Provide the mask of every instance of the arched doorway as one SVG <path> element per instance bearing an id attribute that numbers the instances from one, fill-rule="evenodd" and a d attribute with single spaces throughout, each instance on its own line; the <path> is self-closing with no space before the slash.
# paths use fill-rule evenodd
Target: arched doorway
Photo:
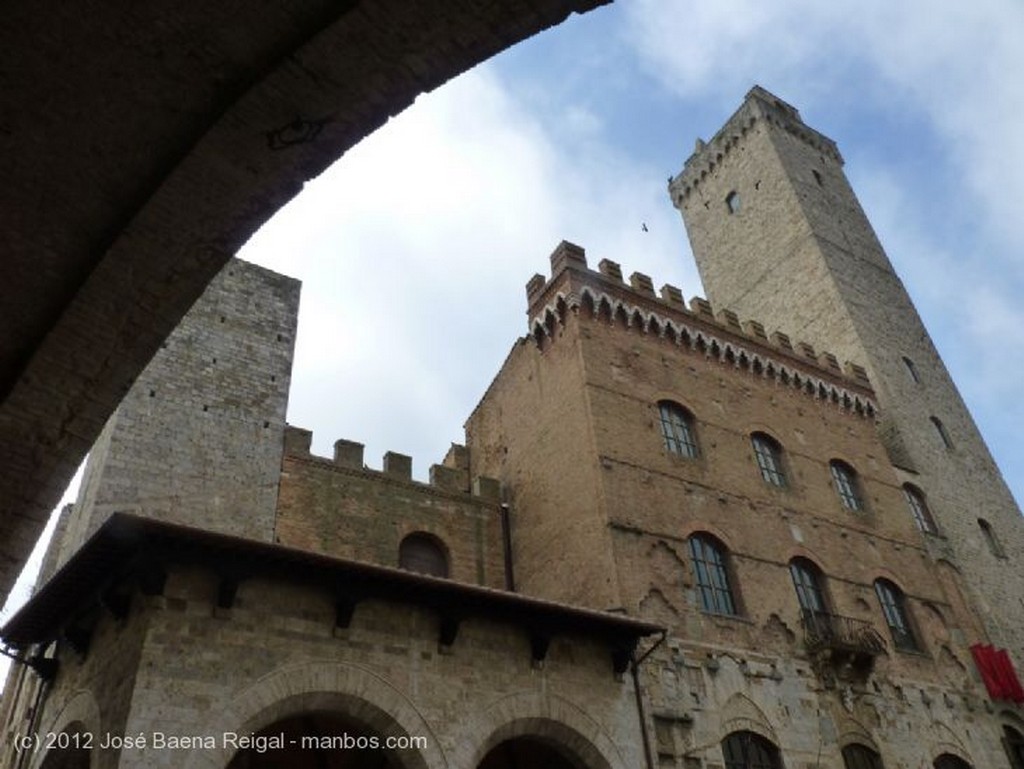
<path id="1" fill-rule="evenodd" d="M 523 736 L 506 740 L 493 747 L 479 764 L 477 769 L 590 769 L 555 743 L 537 737 Z"/>
<path id="2" fill-rule="evenodd" d="M 419 758 L 414 738 L 406 735 L 382 734 L 356 719 L 339 712 L 327 711 L 307 711 L 281 718 L 256 732 L 249 741 L 242 744 L 227 765 L 227 769 L 277 769 L 282 766 L 291 769 L 410 769 L 421 764 L 407 760 L 412 754 Z M 239 734 L 240 743 L 249 735 Z"/>

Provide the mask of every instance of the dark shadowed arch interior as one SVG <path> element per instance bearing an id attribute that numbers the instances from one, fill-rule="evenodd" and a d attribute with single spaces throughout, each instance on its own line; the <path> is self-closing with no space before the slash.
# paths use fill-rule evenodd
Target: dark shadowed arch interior
<path id="1" fill-rule="evenodd" d="M 569 757 L 566 752 L 554 743 L 535 737 L 524 736 L 507 740 L 497 745 L 489 751 L 476 769 L 590 769 L 577 759 Z"/>
<path id="2" fill-rule="evenodd" d="M 387 746 L 387 737 L 354 718 L 338 712 L 310 711 L 283 717 L 256 732 L 251 744 L 235 753 L 226 769 L 277 769 L 282 766 L 291 769 L 411 769 L 420 763 L 407 760 L 413 755 L 421 761 L 418 751 L 409 747 L 392 748 Z M 404 735 L 396 739 L 409 740 Z"/>
<path id="3" fill-rule="evenodd" d="M 53 738 L 54 747 L 47 751 L 44 760 L 40 765 L 40 769 L 90 769 L 90 750 L 95 747 L 94 736 L 86 730 L 84 724 L 76 721 Z"/>
<path id="4" fill-rule="evenodd" d="M 957 756 L 949 753 L 944 753 L 936 758 L 933 764 L 934 769 L 974 769 L 971 765 L 964 760 Z"/>

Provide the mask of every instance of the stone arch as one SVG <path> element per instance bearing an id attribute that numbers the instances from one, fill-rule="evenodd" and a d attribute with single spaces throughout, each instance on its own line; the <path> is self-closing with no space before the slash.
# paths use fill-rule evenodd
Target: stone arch
<path id="1" fill-rule="evenodd" d="M 928 752 L 925 758 L 929 767 L 936 758 L 944 754 L 949 754 L 957 757 L 973 767 L 975 763 L 971 760 L 970 755 L 961 737 L 948 725 L 941 721 L 933 721 L 932 728 L 936 738 L 925 748 Z"/>
<path id="2" fill-rule="evenodd" d="M 724 740 L 727 735 L 737 731 L 748 731 L 753 732 L 765 738 L 781 749 L 781 744 L 774 728 L 764 711 L 747 695 L 741 692 L 735 692 L 723 704 L 721 711 L 721 724 L 718 742 Z"/>
<path id="3" fill-rule="evenodd" d="M 421 752 L 403 752 L 404 769 L 447 769 L 449 764 L 434 730 L 410 699 L 386 679 L 367 669 L 355 665 L 326 660 L 313 660 L 283 666 L 217 701 L 195 720 L 202 725 L 202 733 L 216 734 L 233 731 L 241 734 L 255 732 L 288 716 L 311 710 L 341 711 L 384 736 L 407 734 L 427 737 L 427 746 Z M 218 745 L 217 749 L 195 749 L 180 764 L 188 769 L 223 769 L 232 759 L 234 751 L 230 746 Z"/>
<path id="4" fill-rule="evenodd" d="M 840 749 L 848 745 L 856 743 L 866 746 L 878 754 L 882 753 L 880 746 L 873 738 L 870 732 L 861 721 L 843 713 L 837 726 L 838 738 L 837 742 Z"/>
<path id="5" fill-rule="evenodd" d="M 56 734 L 64 732 L 98 735 L 103 733 L 101 718 L 98 703 L 91 691 L 82 688 L 73 694 L 40 732 L 50 734 Z M 39 753 L 31 763 L 32 768 L 55 765 L 51 763 L 46 763 L 49 754 Z M 94 767 L 96 762 L 95 750 L 90 751 L 88 767 Z"/>
<path id="6" fill-rule="evenodd" d="M 641 763 L 642 748 L 637 743 L 632 762 L 623 756 L 619 745 L 598 721 L 577 704 L 556 695 L 533 692 L 524 692 L 505 697 L 473 714 L 473 718 L 462 719 L 464 726 L 453 742 L 457 746 L 450 755 L 451 766 L 475 769 L 492 748 L 507 740 L 519 737 L 536 737 L 556 746 L 588 769 L 625 769 Z"/>

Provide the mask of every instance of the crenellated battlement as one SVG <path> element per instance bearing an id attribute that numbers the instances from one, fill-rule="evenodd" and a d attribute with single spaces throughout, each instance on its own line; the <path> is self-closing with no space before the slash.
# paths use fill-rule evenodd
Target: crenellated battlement
<path id="1" fill-rule="evenodd" d="M 685 162 L 683 170 L 675 177 L 669 180 L 669 189 L 672 200 L 678 207 L 733 151 L 740 147 L 748 133 L 761 121 L 773 124 L 802 141 L 823 155 L 842 165 L 843 161 L 836 144 L 829 138 L 804 124 L 797 109 L 758 85 L 748 92 L 743 103 L 708 143 L 698 138 L 694 151 Z"/>
<path id="2" fill-rule="evenodd" d="M 842 366 L 834 354 L 816 350 L 810 343 L 792 340 L 782 332 L 767 333 L 763 325 L 755 320 L 742 320 L 728 309 L 716 311 L 707 300 L 694 296 L 687 307 L 680 288 L 666 284 L 656 293 L 651 277 L 635 271 L 626 282 L 619 264 L 603 258 L 596 271 L 589 269 L 583 247 L 563 241 L 551 255 L 552 278 L 535 274 L 527 284 L 528 312 L 531 337 L 539 346 L 556 337 L 556 329 L 565 322 L 568 313 L 580 313 L 666 340 L 670 344 L 687 349 L 793 388 L 815 398 L 828 401 L 870 418 L 877 412 L 871 385 L 864 367 L 848 361 Z"/>
<path id="3" fill-rule="evenodd" d="M 499 503 L 501 498 L 500 483 L 496 479 L 484 476 L 470 477 L 468 448 L 459 444 L 452 444 L 442 463 L 432 465 L 429 470 L 429 482 L 425 484 L 412 479 L 412 457 L 390 450 L 383 455 L 381 470 L 375 470 L 364 465 L 364 444 L 342 438 L 334 442 L 334 457 L 322 457 L 311 453 L 313 431 L 287 424 L 284 439 L 284 454 L 286 458 L 309 460 L 341 470 L 360 473 L 365 476 L 376 476 L 382 480 L 402 482 L 414 485 L 422 489 L 472 497 L 487 503 Z"/>

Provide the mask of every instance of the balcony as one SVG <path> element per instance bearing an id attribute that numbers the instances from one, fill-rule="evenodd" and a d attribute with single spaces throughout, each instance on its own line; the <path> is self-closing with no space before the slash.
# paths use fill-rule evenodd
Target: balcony
<path id="1" fill-rule="evenodd" d="M 811 659 L 819 673 L 830 680 L 836 677 L 845 680 L 864 680 L 870 675 L 876 657 L 885 651 L 886 643 L 870 622 L 828 613 L 804 610 L 801 621 L 804 632 L 804 642 Z"/>

